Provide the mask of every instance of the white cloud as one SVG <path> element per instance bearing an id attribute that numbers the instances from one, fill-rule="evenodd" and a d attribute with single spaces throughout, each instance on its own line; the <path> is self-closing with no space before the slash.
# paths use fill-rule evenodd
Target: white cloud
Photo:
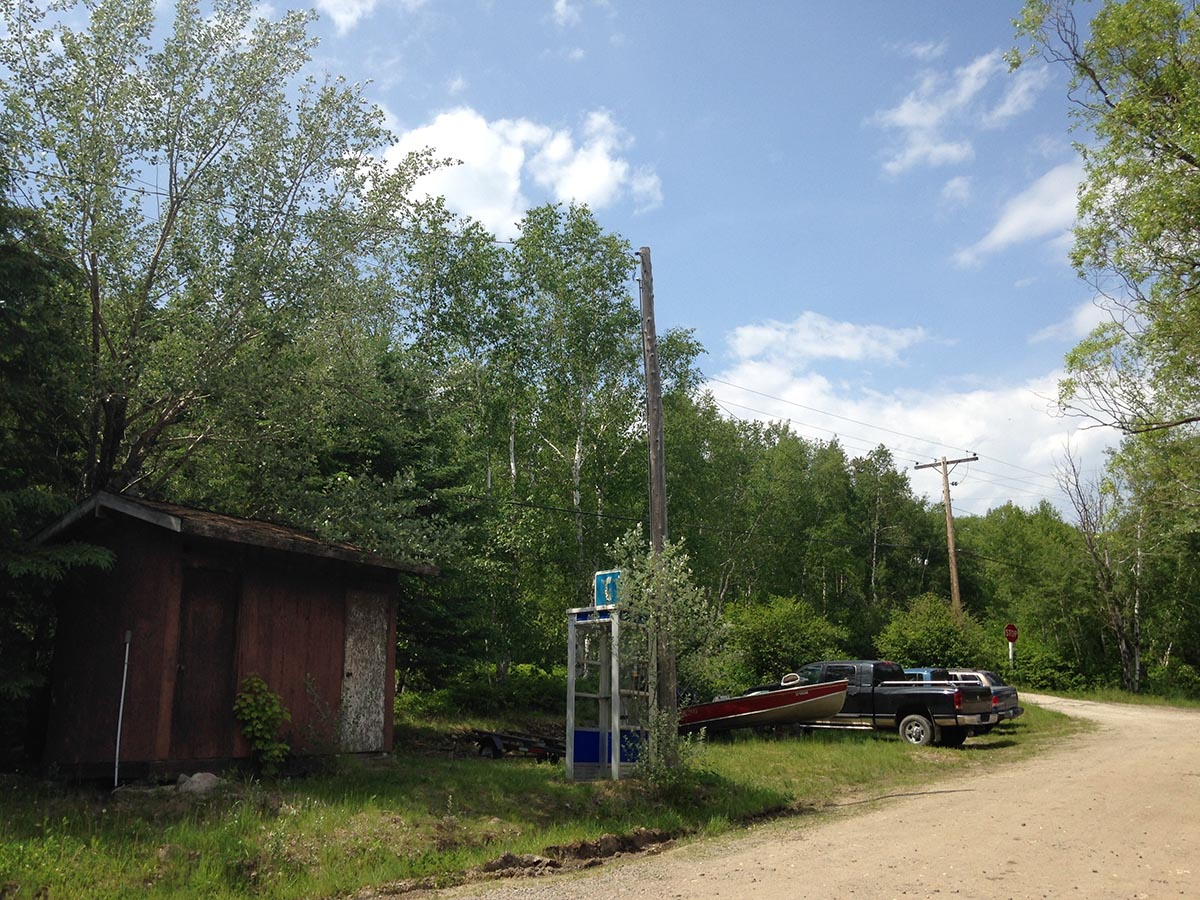
<path id="1" fill-rule="evenodd" d="M 595 210 L 607 207 L 628 195 L 639 212 L 662 204 L 661 182 L 651 168 L 643 166 L 635 169 L 624 154 L 634 141 L 606 110 L 588 113 L 581 130 L 556 129 L 525 119 L 487 120 L 473 109 L 461 107 L 438 115 L 433 122 L 405 133 L 387 155 L 395 162 L 414 149 L 433 148 L 436 156 L 461 160 L 461 165 L 442 169 L 419 180 L 418 193 L 444 196 L 451 209 L 478 220 L 501 238 L 513 237 L 516 224 L 532 204 L 546 201 L 586 203 Z M 532 202 L 527 194 L 538 188 L 543 197 Z"/>
<path id="2" fill-rule="evenodd" d="M 1100 304 L 1093 300 L 1078 305 L 1069 317 L 1063 320 L 1039 330 L 1029 337 L 1029 343 L 1033 344 L 1054 340 L 1064 340 L 1077 342 L 1085 337 L 1099 324 L 1110 321 L 1112 317 Z"/>
<path id="3" fill-rule="evenodd" d="M 913 132 L 909 135 L 905 148 L 885 163 L 884 168 L 888 174 L 896 175 L 922 164 L 934 167 L 959 163 L 968 161 L 974 157 L 974 146 L 968 141 L 943 141 L 935 139 L 931 134 Z"/>
<path id="4" fill-rule="evenodd" d="M 557 198 L 583 201 L 596 208 L 607 207 L 630 180 L 630 164 L 617 155 L 629 141 L 607 112 L 599 111 L 588 114 L 581 143 L 577 146 L 569 132 L 558 131 L 530 161 L 530 170 L 539 184 L 550 189 Z"/>
<path id="5" fill-rule="evenodd" d="M 946 457 L 952 459 L 978 453 L 980 461 L 955 468 L 952 498 L 956 514 L 982 514 L 1009 501 L 1029 509 L 1046 498 L 1068 519 L 1074 517 L 1067 499 L 1059 490 L 1053 477 L 1069 446 L 1087 472 L 1102 470 L 1105 449 L 1116 437 L 1101 429 L 1081 429 L 1079 421 L 1051 415 L 1051 398 L 1057 395 L 1058 371 L 1017 384 L 971 390 L 933 389 L 900 389 L 884 394 L 836 383 L 812 371 L 791 372 L 759 359 L 744 359 L 718 374 L 708 385 L 723 410 L 737 418 L 789 422 L 793 430 L 808 439 L 825 442 L 836 438 L 849 456 L 862 456 L 881 444 L 891 450 L 897 469 L 908 472 L 913 491 L 938 504 L 942 486 L 935 470 L 914 472 L 913 466 Z"/>
<path id="6" fill-rule="evenodd" d="M 1050 72 L 1048 67 L 1027 65 L 1017 70 L 999 103 L 984 115 L 983 124 L 987 127 L 998 127 L 1004 125 L 1011 119 L 1029 110 L 1033 105 L 1040 91 L 1050 82 Z"/>
<path id="7" fill-rule="evenodd" d="M 808 310 L 791 323 L 771 321 L 758 325 L 741 326 L 734 331 L 729 340 L 732 351 L 741 359 L 763 358 L 776 366 L 796 367 L 818 359 L 895 363 L 900 361 L 900 352 L 929 338 L 923 328 L 896 329 L 871 325 L 865 326 L 837 321 Z"/>
<path id="8" fill-rule="evenodd" d="M 1059 241 L 1071 239 L 1069 233 L 1076 219 L 1076 191 L 1082 177 L 1082 164 L 1077 161 L 1055 167 L 1005 204 L 996 223 L 986 235 L 974 244 L 955 253 L 955 260 L 961 267 L 976 264 L 984 257 L 1015 244 L 1031 240 L 1050 238 Z"/>
<path id="9" fill-rule="evenodd" d="M 950 73 L 928 72 L 921 77 L 918 86 L 897 105 L 876 115 L 874 122 L 901 132 L 901 145 L 884 164 L 885 171 L 894 176 L 920 165 L 937 166 L 962 162 L 973 157 L 974 150 L 969 140 L 949 138 L 945 133 L 948 124 L 965 111 L 993 77 L 1005 69 L 1000 51 L 993 51 Z"/>
<path id="10" fill-rule="evenodd" d="M 460 74 L 451 79 L 447 85 L 447 92 L 452 95 L 457 95 L 462 93 L 468 88 L 468 83 L 464 76 Z"/>
<path id="11" fill-rule="evenodd" d="M 962 205 L 970 200 L 972 191 L 972 181 L 970 177 L 964 176 L 957 176 L 948 180 L 943 186 L 941 196 L 943 202 L 957 206 Z"/>
<path id="12" fill-rule="evenodd" d="M 948 47 L 946 41 L 931 42 L 910 43 L 899 48 L 902 53 L 909 56 L 922 61 L 930 61 L 944 55 Z"/>
<path id="13" fill-rule="evenodd" d="M 635 202 L 635 213 L 649 212 L 662 206 L 663 200 L 663 191 L 660 177 L 651 169 L 647 167 L 639 167 L 633 174 L 630 184 L 630 188 Z"/>
<path id="14" fill-rule="evenodd" d="M 377 0 L 317 0 L 316 7 L 320 12 L 330 17 L 334 23 L 339 34 L 344 34 L 352 28 L 363 18 L 373 12 L 377 4 Z"/>
<path id="15" fill-rule="evenodd" d="M 552 13 L 555 23 L 561 27 L 566 27 L 578 24 L 581 19 L 581 14 L 578 5 L 570 0 L 554 0 Z"/>
<path id="16" fill-rule="evenodd" d="M 1061 370 L 1017 383 L 962 389 L 947 385 L 875 391 L 858 379 L 855 383 L 833 380 L 821 372 L 818 364 L 832 360 L 897 362 L 903 350 L 930 339 L 921 329 L 898 329 L 841 322 L 807 311 L 790 324 L 769 323 L 738 328 L 729 338 L 730 362 L 707 385 L 720 405 L 732 417 L 765 421 L 787 420 L 795 431 L 811 440 L 828 441 L 836 438 L 850 456 L 864 455 L 881 444 L 889 448 L 900 470 L 945 457 L 952 459 L 977 453 L 981 461 L 957 469 L 952 495 L 957 512 L 981 514 L 1010 500 L 1029 509 L 1045 498 L 1071 519 L 1070 506 L 1053 479 L 1069 444 L 1087 472 L 1103 469 L 1105 448 L 1118 438 L 1106 430 L 1081 428 L 1080 421 L 1052 415 Z M 909 479 L 915 491 L 940 502 L 940 481 L 935 472 L 912 472 Z M 1075 327 L 1082 327 L 1085 314 L 1080 310 Z"/>
<path id="17" fill-rule="evenodd" d="M 334 23 L 339 34 L 345 34 L 361 20 L 371 14 L 378 5 L 379 0 L 316 0 L 315 5 L 318 11 L 330 17 Z M 398 5 L 407 12 L 413 12 L 425 5 L 428 0 L 399 0 Z"/>
<path id="18" fill-rule="evenodd" d="M 953 70 L 926 69 L 918 77 L 916 85 L 897 105 L 877 113 L 870 121 L 897 134 L 899 140 L 889 151 L 882 167 L 888 175 L 898 175 L 920 166 L 935 167 L 965 163 L 974 157 L 972 135 L 982 128 L 998 128 L 1030 109 L 1049 79 L 1049 68 L 1033 66 L 1023 67 L 1006 79 L 1007 66 L 1000 51 L 996 50 L 977 57 L 966 65 Z M 936 59 L 945 50 L 944 44 L 909 45 L 908 54 L 924 60 Z"/>

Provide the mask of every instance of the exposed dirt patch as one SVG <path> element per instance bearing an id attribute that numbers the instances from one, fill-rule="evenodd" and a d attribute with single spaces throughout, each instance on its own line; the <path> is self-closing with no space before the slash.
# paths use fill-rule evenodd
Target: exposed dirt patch
<path id="1" fill-rule="evenodd" d="M 490 881 L 500 878 L 530 878 L 567 871 L 576 871 L 598 867 L 606 861 L 628 854 L 646 854 L 659 852 L 669 846 L 674 836 L 666 832 L 654 829 L 636 828 L 632 833 L 623 835 L 604 834 L 595 840 L 547 847 L 544 855 L 506 853 L 458 876 L 452 883 L 456 886 Z M 394 882 L 354 894 L 352 900 L 373 900 L 377 898 L 407 894 L 425 896 L 437 887 L 446 887 L 446 879 L 422 878 Z"/>

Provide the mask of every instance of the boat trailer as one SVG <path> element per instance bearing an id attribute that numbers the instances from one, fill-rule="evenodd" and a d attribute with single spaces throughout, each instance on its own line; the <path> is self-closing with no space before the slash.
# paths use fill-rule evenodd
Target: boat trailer
<path id="1" fill-rule="evenodd" d="M 477 745 L 479 755 L 499 759 L 507 755 L 531 757 L 538 762 L 544 761 L 555 764 L 566 755 L 565 743 L 533 735 L 490 731 L 475 729 L 468 733 L 468 739 Z"/>

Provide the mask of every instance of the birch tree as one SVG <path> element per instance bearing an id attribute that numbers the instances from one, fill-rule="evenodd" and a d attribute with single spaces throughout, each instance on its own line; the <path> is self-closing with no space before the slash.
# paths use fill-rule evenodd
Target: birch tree
<path id="1" fill-rule="evenodd" d="M 256 17 L 251 0 L 218 0 L 203 12 L 197 0 L 179 0 L 171 23 L 159 23 L 155 0 L 68 0 L 49 6 L 28 0 L 2 0 L 3 129 L 20 188 L 66 238 L 68 254 L 83 274 L 88 302 L 87 326 L 91 381 L 81 492 L 147 487 L 203 444 L 220 436 L 220 418 L 192 415 L 231 391 L 240 367 L 261 365 L 328 311 L 354 307 L 354 316 L 370 319 L 391 301 L 370 268 L 402 234 L 406 191 L 427 162 L 415 158 L 391 170 L 379 155 L 389 140 L 381 112 L 365 100 L 358 86 L 308 73 L 311 12 L 288 12 L 275 21 Z"/>
<path id="2" fill-rule="evenodd" d="M 1067 356 L 1067 375 L 1059 389 L 1062 409 L 1132 433 L 1193 426 L 1200 420 L 1200 229 L 1195 211 L 1200 207 L 1200 14 L 1191 0 L 1106 0 L 1086 24 L 1079 21 L 1074 0 L 1029 0 L 1018 23 L 1018 35 L 1030 42 L 1031 52 L 1066 66 L 1071 74 L 1070 95 L 1075 122 L 1087 135 L 1077 145 L 1085 164 L 1071 259 L 1111 316 Z"/>

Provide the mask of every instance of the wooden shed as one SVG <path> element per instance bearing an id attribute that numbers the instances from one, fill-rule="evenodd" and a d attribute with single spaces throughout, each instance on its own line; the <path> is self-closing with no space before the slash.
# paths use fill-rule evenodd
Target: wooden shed
<path id="1" fill-rule="evenodd" d="M 285 737 L 295 753 L 390 751 L 392 747 L 395 641 L 400 573 L 429 574 L 434 570 L 397 564 L 347 545 L 322 541 L 287 527 L 101 492 L 41 535 L 41 541 L 80 540 L 106 547 L 115 555 L 114 569 L 75 580 L 61 591 L 43 763 L 65 774 L 86 776 L 115 771 L 119 716 L 122 775 L 187 771 L 218 766 L 251 754 L 233 713 L 233 701 L 244 676 L 257 673 L 278 694 L 291 714 Z"/>

